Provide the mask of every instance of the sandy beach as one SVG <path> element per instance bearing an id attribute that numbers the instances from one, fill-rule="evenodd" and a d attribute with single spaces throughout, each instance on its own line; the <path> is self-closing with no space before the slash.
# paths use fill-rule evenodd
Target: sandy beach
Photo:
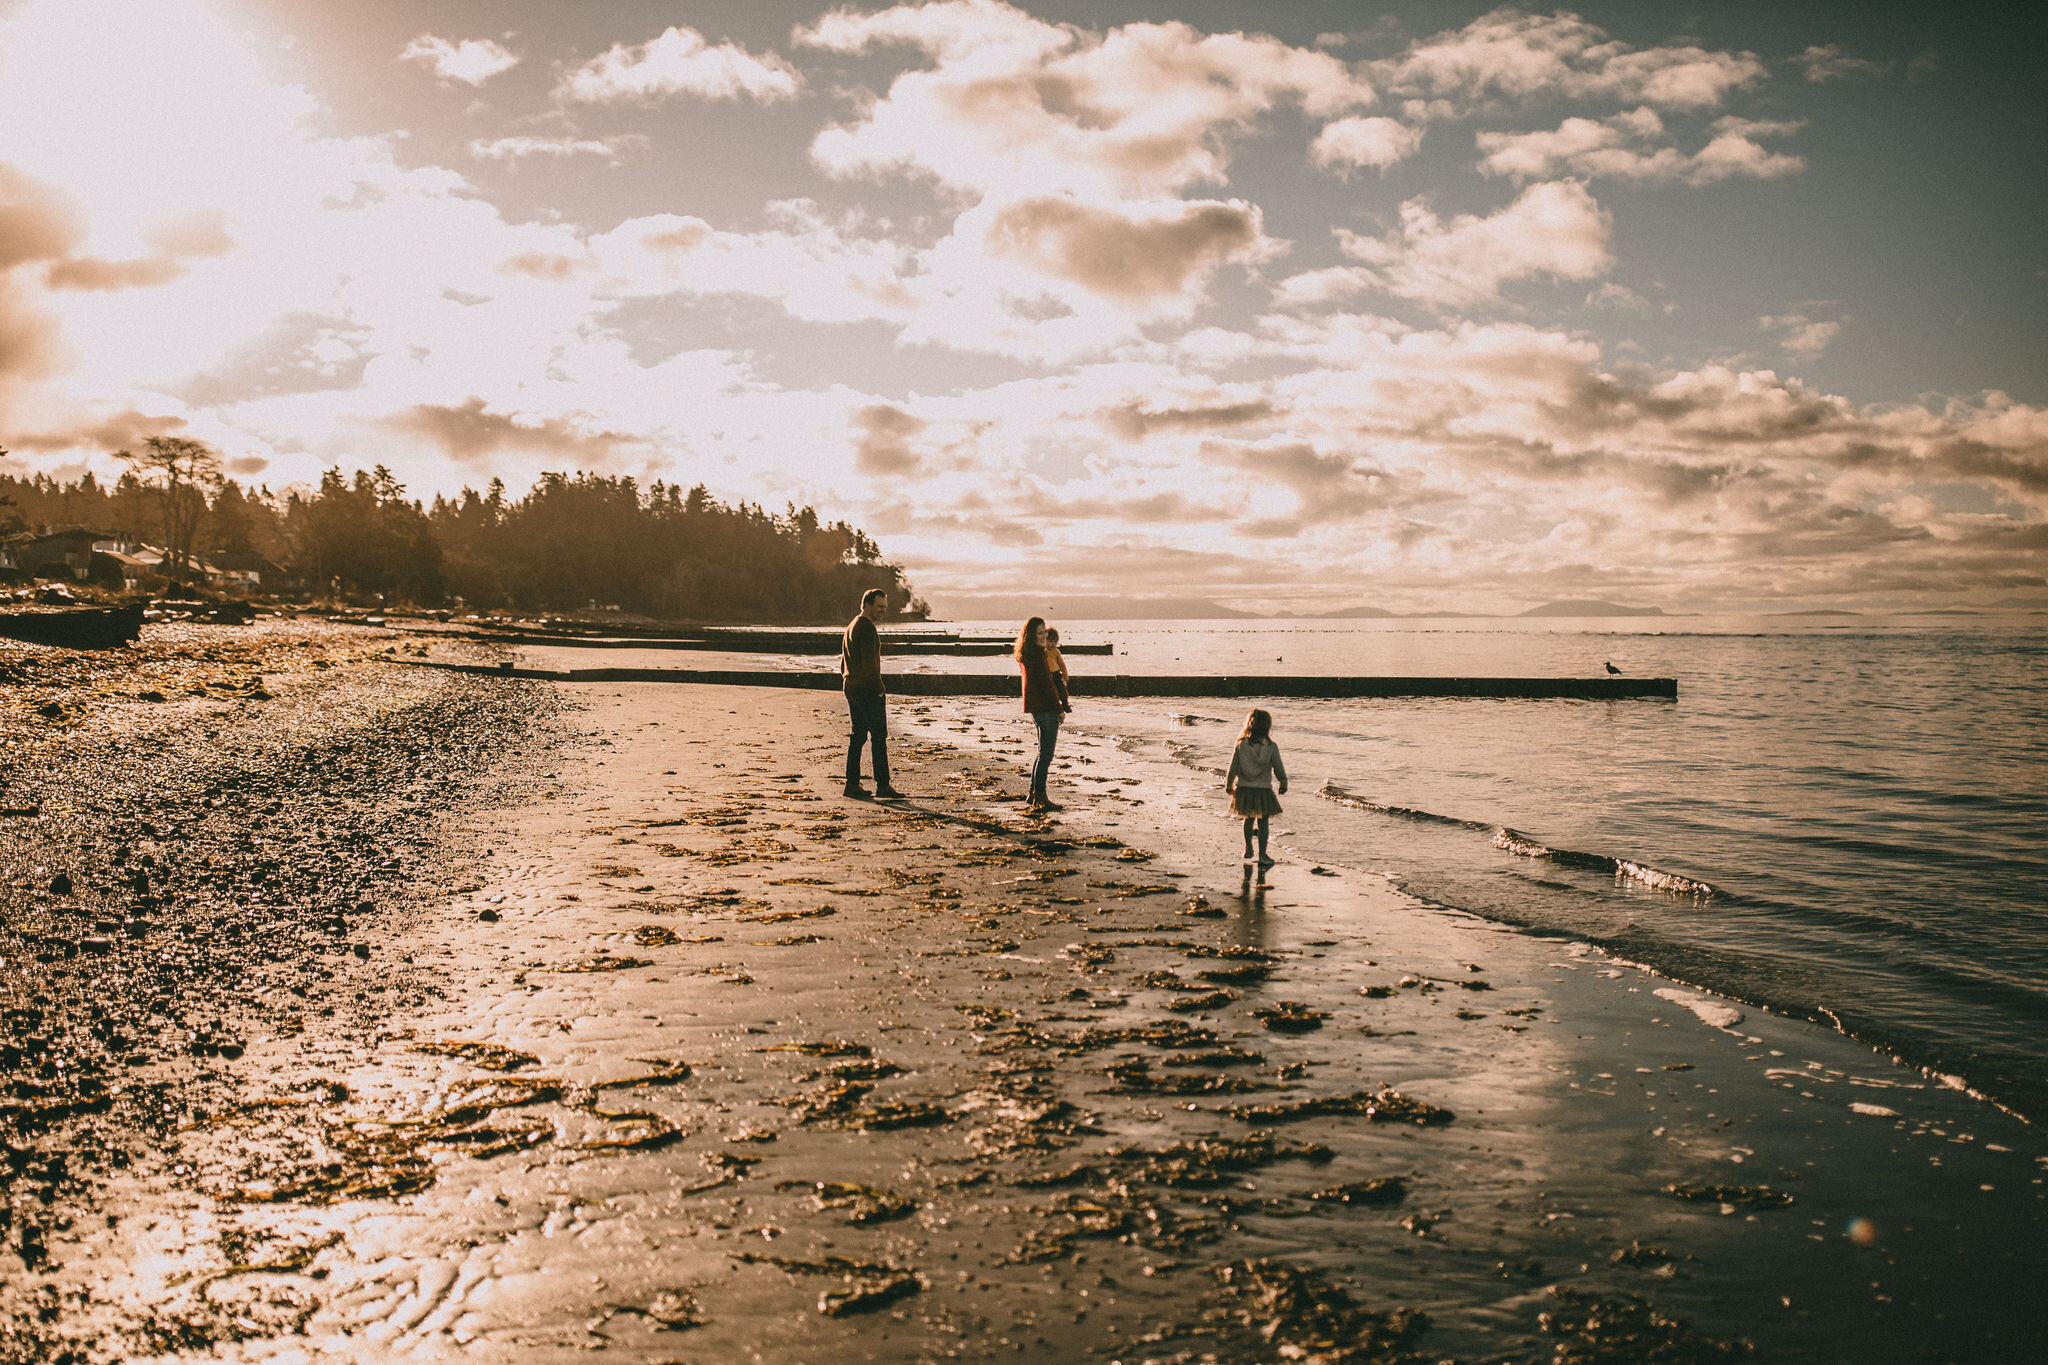
<path id="1" fill-rule="evenodd" d="M 408 668 L 385 633 L 283 622 L 237 665 L 240 691 L 56 677 L 33 649 L 14 688 L 5 961 L 10 1271 L 0 1291 L 6 1359 L 459 1360 L 928 1361 L 2028 1359 L 2044 1315 L 2024 1291 L 2039 1266 L 2047 1143 L 2020 1121 L 1824 1029 L 1710 998 L 1573 942 L 1518 933 L 1404 898 L 1368 871 L 1282 864 L 1262 879 L 1240 867 L 1221 794 L 1136 786 L 1101 739 L 1063 745 L 1055 818 L 1026 817 L 1022 718 L 1008 705 L 895 703 L 898 803 L 852 803 L 838 794 L 845 714 L 833 695 L 665 686 L 549 686 Z M 155 646 L 146 669 L 231 668 Z"/>

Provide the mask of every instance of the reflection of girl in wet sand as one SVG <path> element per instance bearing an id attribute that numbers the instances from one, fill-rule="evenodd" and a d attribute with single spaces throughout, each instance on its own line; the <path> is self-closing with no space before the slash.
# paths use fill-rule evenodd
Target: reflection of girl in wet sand
<path id="1" fill-rule="evenodd" d="M 1278 747 L 1270 738 L 1272 718 L 1263 708 L 1250 710 L 1244 728 L 1234 751 L 1224 787 L 1231 795 L 1231 811 L 1243 821 L 1245 862 L 1253 861 L 1255 837 L 1258 867 L 1267 868 L 1274 864 L 1267 851 L 1270 817 L 1282 811 L 1274 791 L 1276 779 L 1279 792 L 1286 792 L 1288 781 Z"/>

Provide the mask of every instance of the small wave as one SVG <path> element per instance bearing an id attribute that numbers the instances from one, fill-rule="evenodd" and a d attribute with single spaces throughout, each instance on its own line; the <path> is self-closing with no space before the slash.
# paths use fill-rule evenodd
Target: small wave
<path id="1" fill-rule="evenodd" d="M 1554 849 L 1507 827 L 1501 827 L 1494 832 L 1493 842 L 1496 847 L 1515 855 L 1545 860 L 1559 865 L 1612 874 L 1619 881 L 1630 882 L 1670 894 L 1706 898 L 1718 894 L 1710 884 L 1629 860 L 1571 850 Z"/>
<path id="2" fill-rule="evenodd" d="M 1363 798 L 1333 782 L 1326 781 L 1314 794 L 1336 804 L 1398 818 L 1468 829 L 1484 832 L 1493 829 L 1492 825 L 1442 815 L 1419 809 L 1388 805 Z"/>

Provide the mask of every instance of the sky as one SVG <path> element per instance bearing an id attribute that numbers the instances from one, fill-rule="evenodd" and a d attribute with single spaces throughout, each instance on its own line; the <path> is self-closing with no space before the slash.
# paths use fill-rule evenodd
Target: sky
<path id="1" fill-rule="evenodd" d="M 0 0 L 0 448 L 0 470 L 74 476 L 154 433 L 205 440 L 243 482 L 279 489 L 382 463 L 420 498 L 568 469 L 704 485 L 724 500 L 812 506 L 867 529 L 936 607 L 982 594 L 1206 599 L 1249 610 L 1504 610 L 1580 596 L 1693 610 L 2048 602 L 2048 28 L 2006 7 L 1590 4 L 1570 9 L 1316 2 L 793 4 L 503 0 Z"/>

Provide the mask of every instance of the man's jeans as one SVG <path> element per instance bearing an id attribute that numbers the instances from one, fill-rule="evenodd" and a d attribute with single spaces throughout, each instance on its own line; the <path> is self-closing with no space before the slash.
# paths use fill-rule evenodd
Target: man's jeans
<path id="1" fill-rule="evenodd" d="M 846 783 L 849 787 L 860 782 L 860 754 L 864 742 L 872 736 L 872 763 L 875 781 L 878 787 L 889 787 L 886 717 L 886 698 L 882 693 L 848 692 L 846 698 L 850 715 L 851 732 L 846 767 Z"/>
<path id="2" fill-rule="evenodd" d="M 1049 774 L 1062 717 L 1058 710 L 1031 713 L 1038 732 L 1039 750 L 1032 777 L 1032 792 L 1043 794 L 1047 788 Z"/>

